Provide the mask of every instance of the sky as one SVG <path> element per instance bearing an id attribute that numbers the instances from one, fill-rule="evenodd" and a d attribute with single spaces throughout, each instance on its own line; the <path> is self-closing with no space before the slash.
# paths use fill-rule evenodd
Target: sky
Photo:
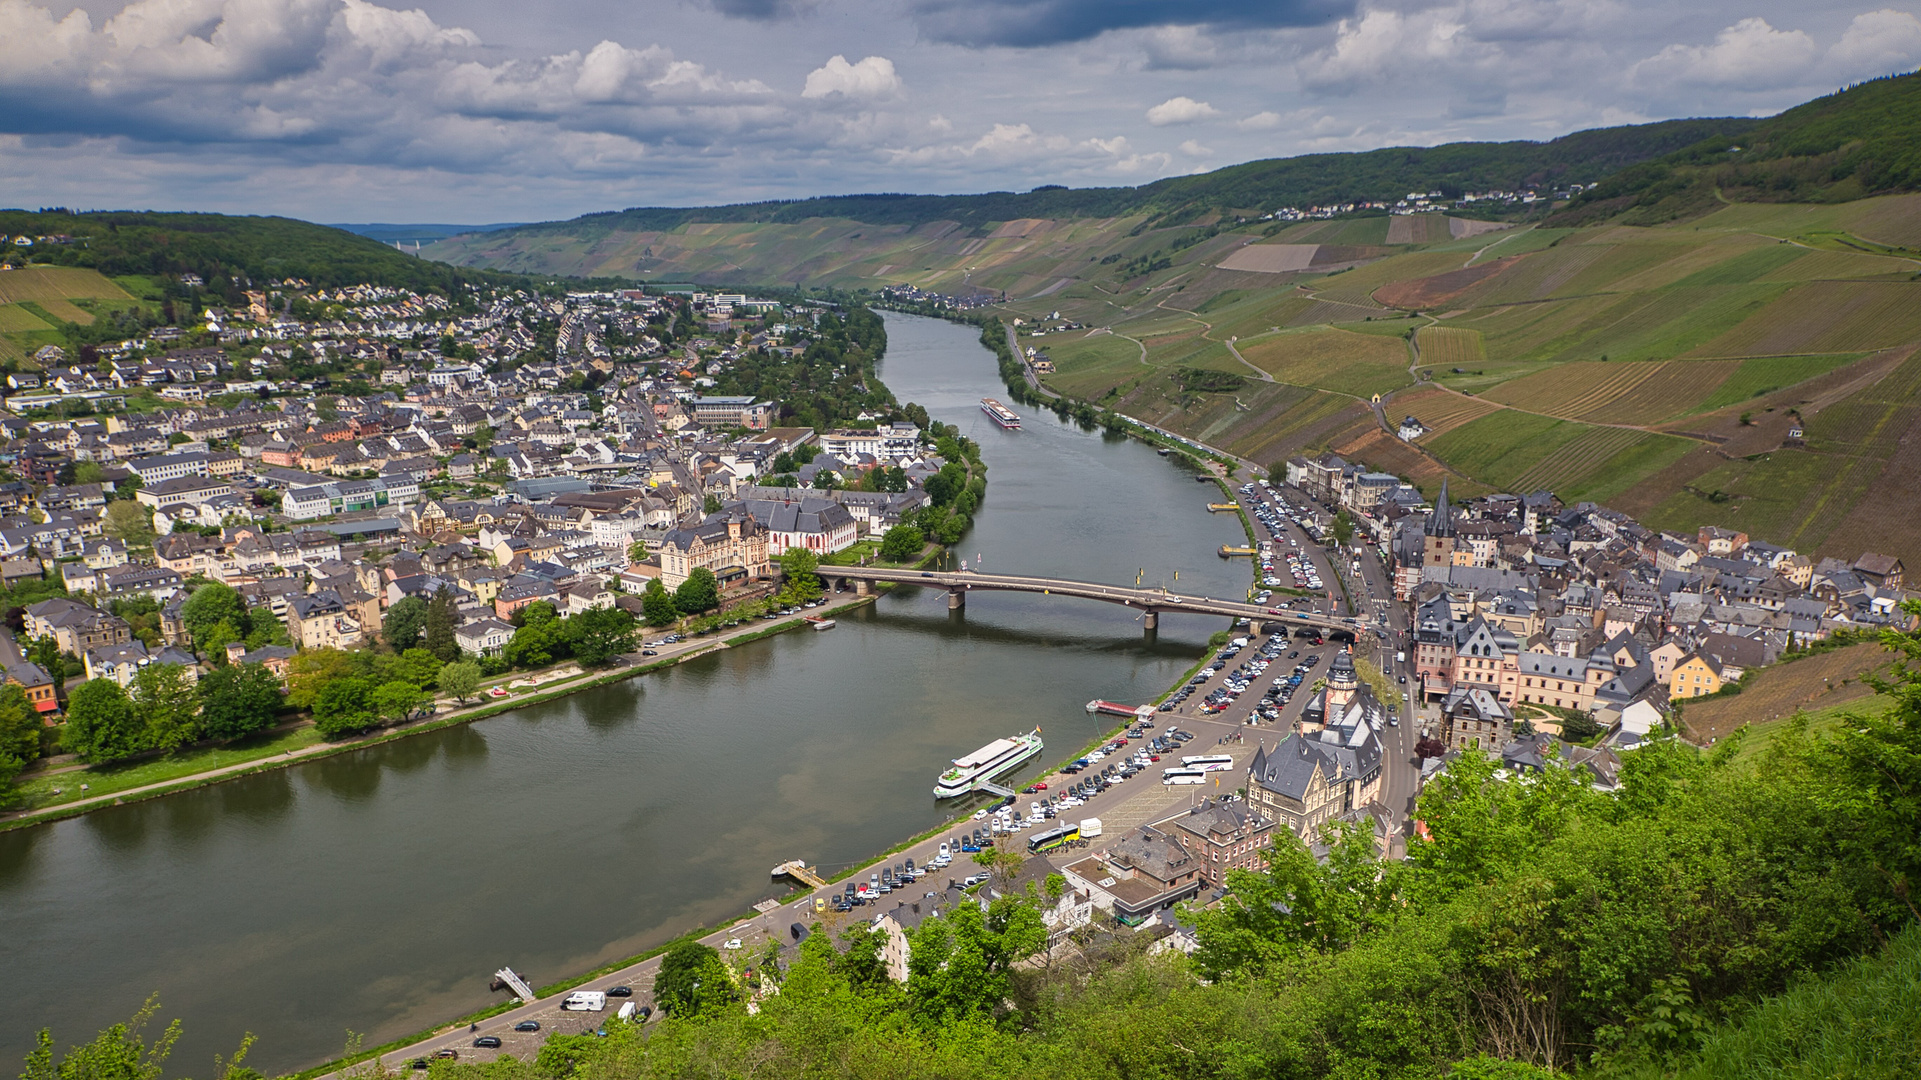
<path id="1" fill-rule="evenodd" d="M 0 205 L 273 213 L 319 221 L 444 223 L 549 220 L 634 206 L 700 205 L 859 192 L 946 193 L 1130 185 L 1271 156 L 1487 139 L 1546 139 L 1580 129 L 1685 116 L 1769 114 L 1850 83 L 1921 66 L 1921 0 L 1898 4 L 1772 0 L 1006 0 L 576 0 L 427 0 L 414 8 L 355 0 L 0 0 Z"/>

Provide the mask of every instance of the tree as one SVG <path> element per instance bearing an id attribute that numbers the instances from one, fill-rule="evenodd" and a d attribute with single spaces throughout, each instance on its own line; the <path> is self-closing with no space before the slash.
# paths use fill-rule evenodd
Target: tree
<path id="1" fill-rule="evenodd" d="M 837 490 L 841 485 L 841 479 L 838 473 L 831 470 L 821 469 L 815 475 L 813 487 L 818 490 Z"/>
<path id="2" fill-rule="evenodd" d="M 263 730 L 272 724 L 282 699 L 282 693 L 278 678 L 258 662 L 217 668 L 201 678 L 197 688 L 201 706 L 201 729 L 204 736 L 211 739 L 231 740 Z"/>
<path id="3" fill-rule="evenodd" d="M 144 732 L 124 690 L 111 679 L 103 678 L 84 681 L 69 696 L 66 724 L 61 736 L 61 746 L 87 763 L 102 763 L 120 760 L 145 750 Z"/>
<path id="4" fill-rule="evenodd" d="M 331 647 L 302 651 L 292 658 L 289 671 L 287 702 L 297 708 L 310 709 L 315 706 L 321 691 L 331 681 L 356 675 L 360 672 L 358 659 L 352 654 Z"/>
<path id="5" fill-rule="evenodd" d="M 133 500 L 125 500 L 108 503 L 102 528 L 107 535 L 121 540 L 130 546 L 146 546 L 152 543 L 156 535 L 152 523 L 150 510 L 143 504 Z"/>
<path id="6" fill-rule="evenodd" d="M 890 528 L 883 536 L 879 553 L 882 559 L 894 562 L 906 562 L 918 557 L 926 542 L 925 534 L 921 530 L 910 525 L 902 524 Z"/>
<path id="7" fill-rule="evenodd" d="M 722 502 L 718 495 L 710 494 L 703 499 L 703 513 L 708 514 L 714 514 L 719 512 L 722 508 Z"/>
<path id="8" fill-rule="evenodd" d="M 12 799 L 11 781 L 30 763 L 39 757 L 41 723 L 38 715 L 19 684 L 8 683 L 0 686 L 0 807 L 8 804 Z"/>
<path id="9" fill-rule="evenodd" d="M 363 678 L 351 676 L 330 680 L 319 690 L 312 708 L 316 728 L 323 737 L 330 739 L 364 730 L 374 724 L 377 718 L 372 685 Z"/>
<path id="10" fill-rule="evenodd" d="M 649 580 L 642 593 L 643 614 L 648 625 L 658 627 L 669 626 L 680 617 L 675 601 L 658 577 Z"/>
<path id="11" fill-rule="evenodd" d="M 134 679 L 132 700 L 136 719 L 144 730 L 144 741 L 148 747 L 170 753 L 199 739 L 199 703 L 194 684 L 181 665 L 153 663 L 139 669 Z"/>
<path id="12" fill-rule="evenodd" d="M 532 622 L 518 629 L 503 650 L 503 657 L 513 666 L 524 668 L 546 667 L 564 654 L 565 640 L 560 624 L 551 618 Z"/>
<path id="13" fill-rule="evenodd" d="M 215 631 L 223 623 L 227 624 L 221 634 L 227 641 L 239 640 L 244 637 L 249 619 L 244 600 L 236 589 L 218 582 L 210 582 L 197 587 L 181 607 L 181 617 L 198 650 L 205 654 L 209 648 L 216 647 L 213 642 Z M 225 647 L 222 640 L 218 647 Z"/>
<path id="14" fill-rule="evenodd" d="M 802 589 L 818 591 L 821 586 L 816 573 L 819 563 L 818 558 L 813 552 L 798 546 L 788 548 L 779 558 L 783 574 L 789 583 Z"/>
<path id="15" fill-rule="evenodd" d="M 1040 951 L 1048 933 L 1033 905 L 1006 896 L 992 902 L 985 914 L 976 903 L 960 904 L 946 914 L 926 920 L 910 934 L 908 994 L 917 1018 L 931 1027 L 996 1015 L 1009 994 L 1012 965 Z"/>
<path id="16" fill-rule="evenodd" d="M 604 666 L 620 654 L 633 649 L 636 632 L 635 619 L 628 611 L 617 607 L 589 609 L 566 619 L 565 627 L 573 655 L 584 667 Z"/>
<path id="17" fill-rule="evenodd" d="M 419 688 L 408 681 L 394 680 L 377 687 L 373 692 L 373 702 L 376 713 L 381 719 L 391 723 L 401 723 L 410 720 L 423 703 L 432 699 Z"/>
<path id="18" fill-rule="evenodd" d="M 1354 534 L 1355 522 L 1347 509 L 1344 508 L 1337 513 L 1332 525 L 1332 535 L 1338 546 L 1348 546 Z"/>
<path id="19" fill-rule="evenodd" d="M 719 605 L 719 589 L 718 580 L 711 570 L 698 566 L 676 590 L 674 598 L 675 606 L 681 613 L 690 615 L 708 611 Z"/>
<path id="20" fill-rule="evenodd" d="M 158 1080 L 181 1030 L 179 1020 L 172 1021 L 150 1048 L 140 1034 L 157 1009 L 157 997 L 150 997 L 128 1022 L 116 1024 L 100 1032 L 92 1042 L 67 1049 L 57 1067 L 53 1059 L 53 1038 L 49 1029 L 42 1028 L 36 1035 L 36 1048 L 27 1055 L 22 1080 Z M 233 1064 L 245 1057 L 244 1045 L 235 1056 Z"/>
<path id="21" fill-rule="evenodd" d="M 459 660 L 446 664 L 440 671 L 437 682 L 440 689 L 455 696 L 459 703 L 464 704 L 467 699 L 476 695 L 481 675 L 480 666 L 471 660 Z"/>
<path id="22" fill-rule="evenodd" d="M 443 665 L 436 655 L 424 648 L 415 647 L 408 649 L 399 656 L 394 658 L 386 673 L 393 678 L 407 682 L 423 690 L 432 688 Z"/>
<path id="23" fill-rule="evenodd" d="M 424 626 L 423 644 L 426 649 L 443 662 L 453 662 L 459 660 L 460 652 L 455 635 L 458 619 L 456 600 L 450 588 L 443 585 L 436 592 L 429 604 Z"/>
<path id="24" fill-rule="evenodd" d="M 735 1000 L 735 990 L 731 976 L 715 949 L 694 941 L 685 941 L 671 948 L 663 957 L 654 982 L 655 1002 L 677 1019 L 689 1019 Z"/>
<path id="25" fill-rule="evenodd" d="M 383 618 L 382 635 L 387 644 L 397 652 L 403 652 L 416 646 L 420 640 L 429 612 L 429 603 L 417 596 L 406 596 L 392 605 Z"/>

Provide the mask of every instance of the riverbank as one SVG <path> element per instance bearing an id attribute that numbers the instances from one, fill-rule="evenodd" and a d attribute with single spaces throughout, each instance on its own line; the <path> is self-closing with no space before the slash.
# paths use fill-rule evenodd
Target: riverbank
<path id="1" fill-rule="evenodd" d="M 743 629 L 705 640 L 687 642 L 688 648 L 666 657 L 600 673 L 580 671 L 547 681 L 542 676 L 565 669 L 568 665 L 522 675 L 504 683 L 535 680 L 534 692 L 515 695 L 503 700 L 489 700 L 338 742 L 323 741 L 309 721 L 285 729 L 267 745 L 245 749 L 246 759 L 191 774 L 75 799 L 38 809 L 0 814 L 0 832 L 53 823 L 111 807 L 150 800 L 366 749 L 470 723 L 672 667 L 722 649 L 739 646 L 812 625 L 799 616 L 781 619 L 775 626 Z M 827 617 L 873 603 L 877 596 L 865 596 L 819 609 L 815 617 Z M 82 770 L 58 772 L 80 784 L 80 777 L 99 775 Z M 938 551 L 923 558 L 917 566 L 939 557 Z M 553 683 L 545 690 L 538 688 L 541 681 Z"/>

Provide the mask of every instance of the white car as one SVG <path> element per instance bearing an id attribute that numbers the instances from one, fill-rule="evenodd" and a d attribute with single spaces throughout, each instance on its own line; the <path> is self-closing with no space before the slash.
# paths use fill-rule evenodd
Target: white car
<path id="1" fill-rule="evenodd" d="M 723 947 L 729 950 L 738 950 L 742 948 L 742 940 L 738 938 L 732 938 L 725 941 Z"/>
<path id="2" fill-rule="evenodd" d="M 985 807 L 976 811 L 972 816 L 975 821 L 984 820 L 988 815 L 988 811 Z"/>

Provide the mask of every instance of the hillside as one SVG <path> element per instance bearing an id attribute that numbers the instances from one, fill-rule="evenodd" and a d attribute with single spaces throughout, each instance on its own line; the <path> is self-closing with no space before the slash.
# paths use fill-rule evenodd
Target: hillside
<path id="1" fill-rule="evenodd" d="M 1718 134 L 1652 161 L 1629 166 L 1581 197 L 1551 224 L 1578 224 L 1610 216 L 1634 224 L 1658 223 L 1709 212 L 1719 203 L 1731 201 L 1800 202 L 1842 202 L 1876 194 L 1921 188 L 1921 144 L 1914 136 L 1921 127 L 1921 73 L 1877 79 L 1807 103 L 1758 123 L 1733 145 Z"/>
<path id="2" fill-rule="evenodd" d="M 294 277 L 322 287 L 369 283 L 449 294 L 462 283 L 489 279 L 485 273 L 420 259 L 373 240 L 335 228 L 287 218 L 234 216 L 198 213 L 25 211 L 0 209 L 0 235 L 69 238 L 63 241 L 41 241 L 29 249 L 10 248 L 15 258 L 30 257 L 35 263 L 95 270 L 108 277 L 198 275 L 209 283 L 239 278 L 262 282 Z"/>
<path id="3" fill-rule="evenodd" d="M 1580 132 L 1547 142 L 1459 143 L 1430 148 L 1408 147 L 1250 162 L 1198 176 L 1171 178 L 1137 188 L 1076 189 L 1048 186 L 1024 193 L 936 196 L 886 194 L 843 196 L 705 208 L 639 208 L 502 230 L 441 242 L 426 253 L 452 263 L 540 273 L 690 277 L 712 282 L 833 284 L 857 287 L 901 270 L 938 273 L 929 284 L 1013 288 L 997 276 L 968 280 L 962 260 L 989 250 L 1019 246 L 992 241 L 1029 239 L 1034 227 L 1098 223 L 1067 238 L 1068 251 L 1100 258 L 1112 252 L 1107 242 L 1139 230 L 1233 217 L 1257 217 L 1278 207 L 1400 198 L 1411 190 L 1466 191 L 1594 182 L 1623 167 L 1711 139 L 1739 138 L 1755 125 L 1750 119 L 1681 120 Z"/>

